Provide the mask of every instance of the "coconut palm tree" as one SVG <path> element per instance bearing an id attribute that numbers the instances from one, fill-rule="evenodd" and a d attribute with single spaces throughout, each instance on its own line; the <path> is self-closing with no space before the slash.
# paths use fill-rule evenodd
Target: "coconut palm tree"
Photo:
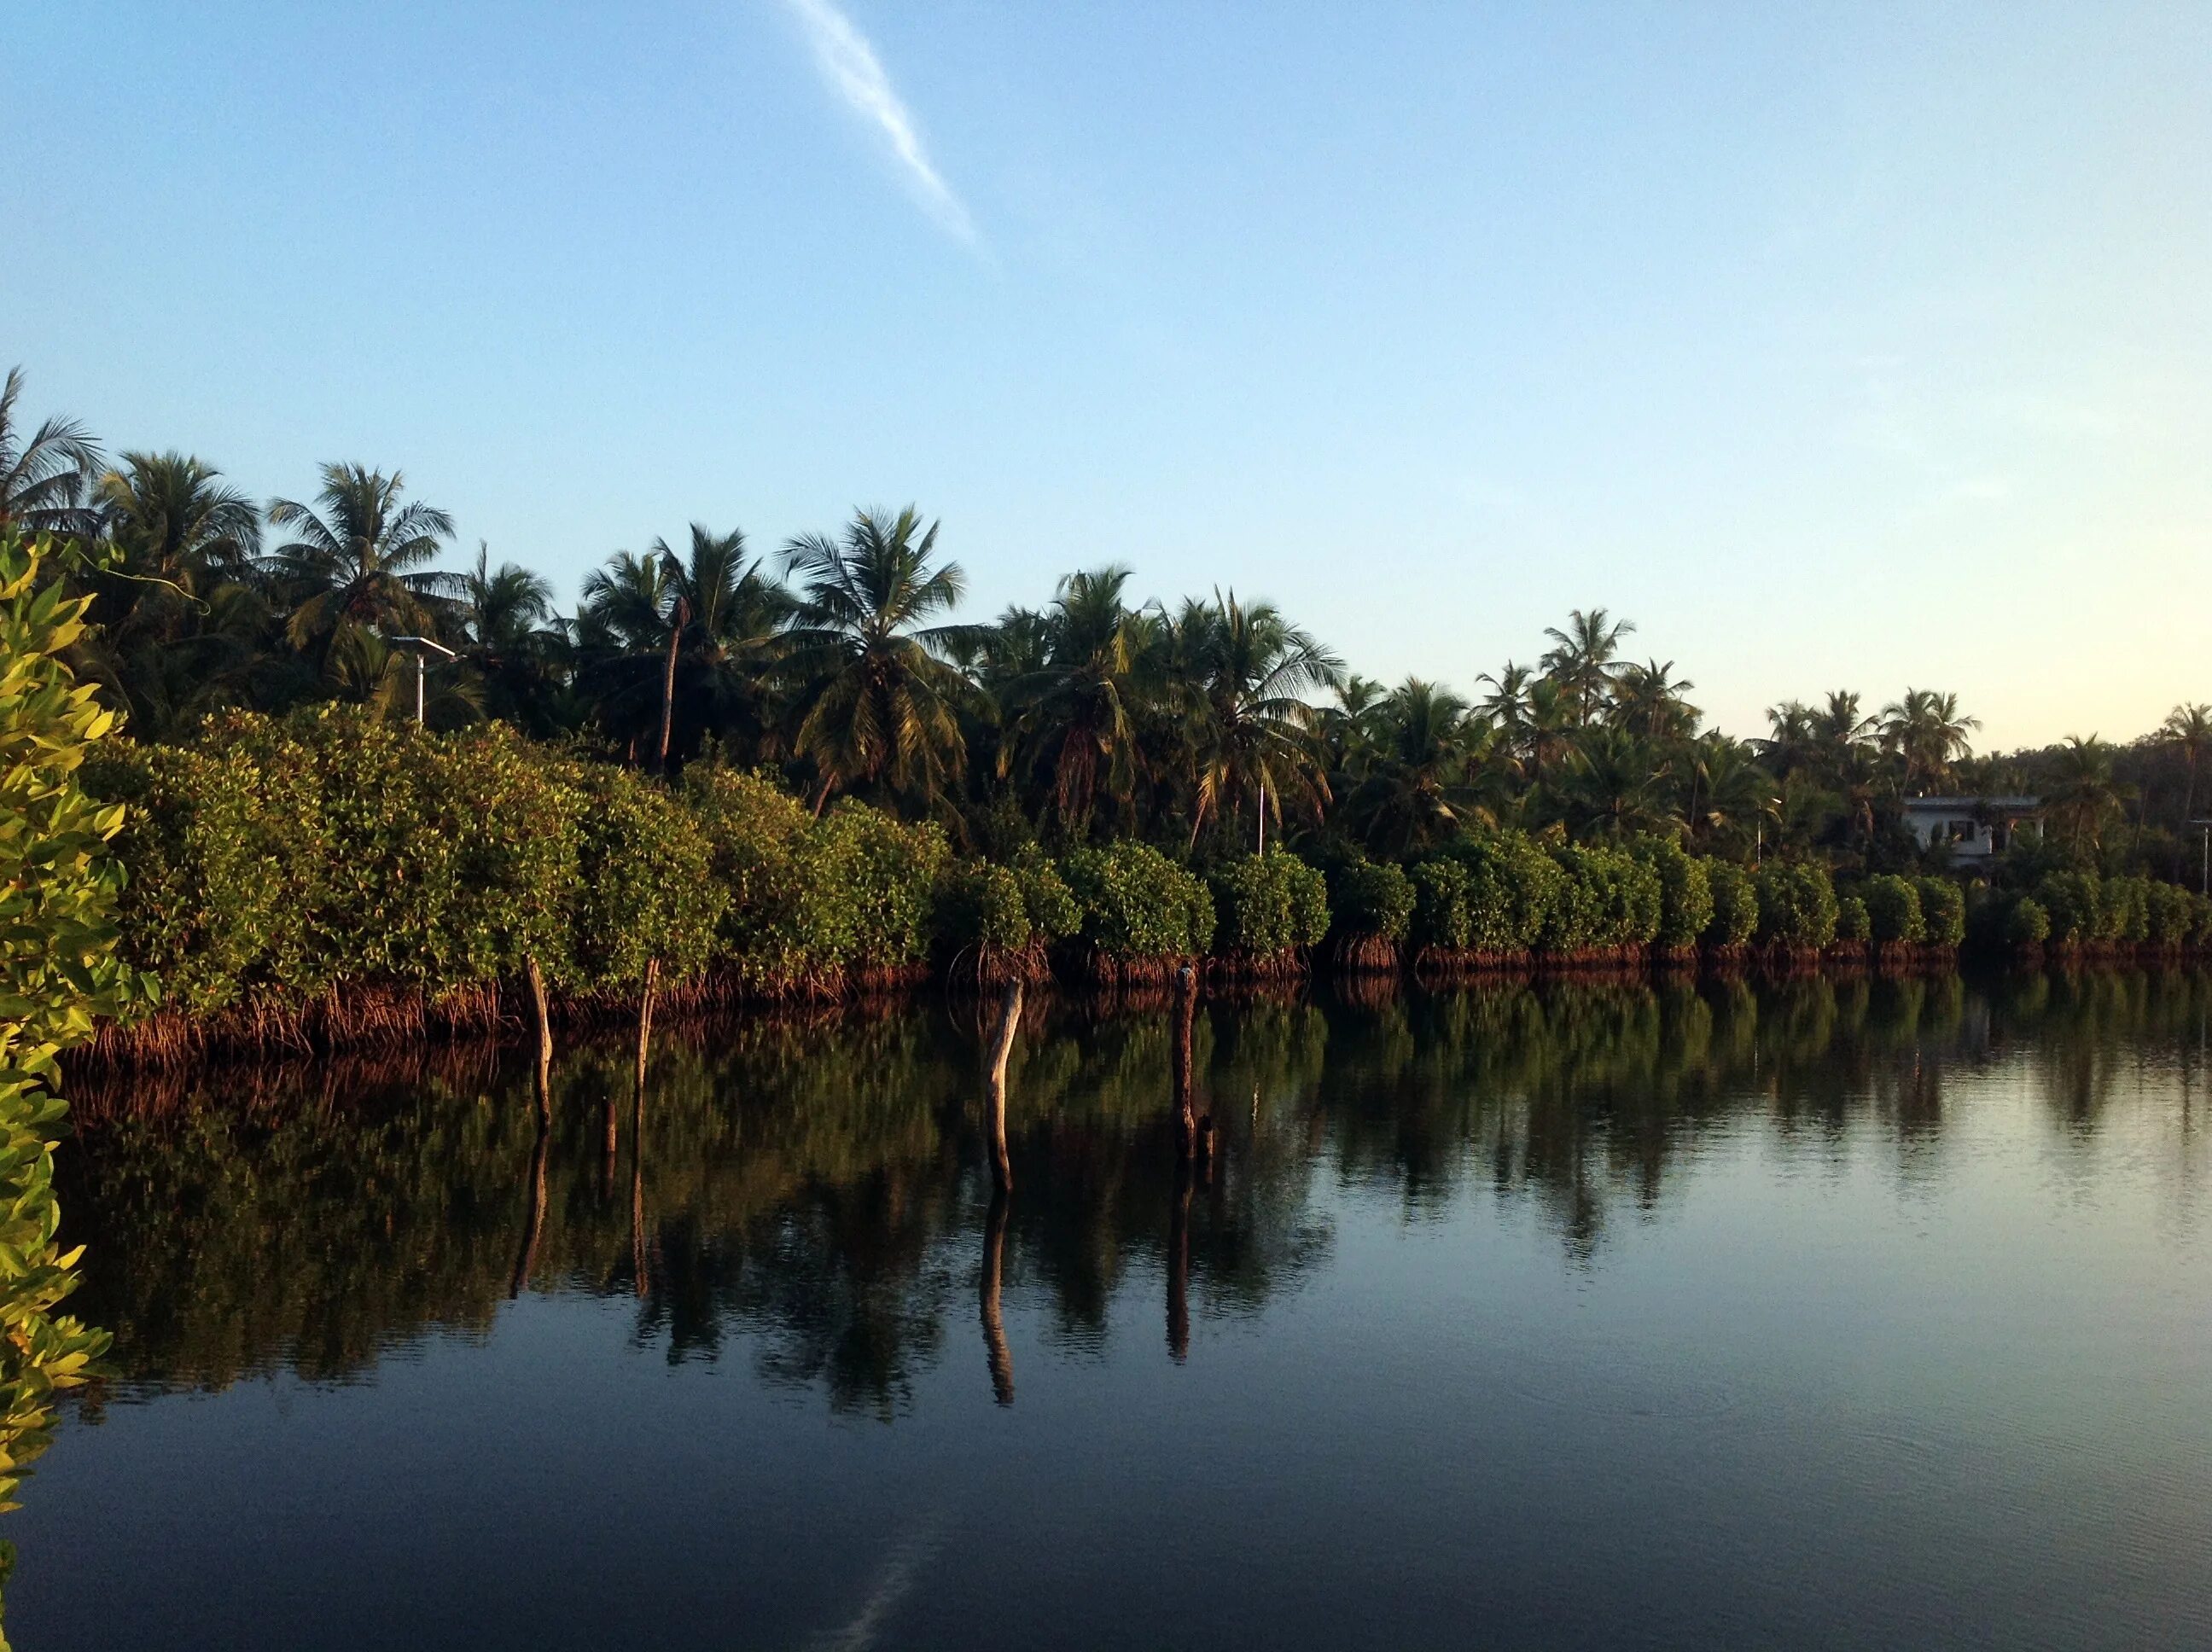
<path id="1" fill-rule="evenodd" d="M 103 472 L 94 491 L 94 506 L 121 560 L 121 572 L 138 579 L 166 582 L 190 598 L 217 582 L 246 582 L 253 578 L 261 532 L 259 512 L 246 494 L 222 483 L 219 471 L 198 459 L 171 451 L 164 453 L 125 452 L 119 467 Z"/>
<path id="2" fill-rule="evenodd" d="M 1947 784 L 1955 762 L 1969 754 L 1969 733 L 1980 726 L 1977 719 L 1961 714 L 1956 694 L 1908 688 L 1903 698 L 1882 708 L 1879 731 L 1885 747 L 1903 762 L 1901 787 L 1909 794 L 1918 786 Z"/>
<path id="3" fill-rule="evenodd" d="M 1612 620 L 1605 608 L 1571 610 L 1566 628 L 1547 628 L 1544 635 L 1554 644 L 1541 661 L 1544 669 L 1574 709 L 1577 723 L 1585 726 L 1595 720 L 1607 705 L 1620 668 L 1616 662 L 1622 638 L 1636 629 L 1632 622 Z"/>
<path id="4" fill-rule="evenodd" d="M 1317 733 L 1318 714 L 1305 695 L 1334 689 L 1343 679 L 1342 664 L 1309 633 L 1291 624 L 1271 603 L 1242 604 L 1233 593 L 1217 591 L 1212 603 L 1188 602 L 1174 625 L 1170 682 L 1180 704 L 1191 844 L 1211 818 L 1251 805 L 1256 823 L 1255 841 L 1263 848 L 1267 822 L 1279 822 L 1286 799 L 1317 816 L 1330 797 Z"/>
<path id="5" fill-rule="evenodd" d="M 1116 807 L 1126 818 L 1133 804 L 1144 766 L 1139 720 L 1144 704 L 1153 695 L 1158 616 L 1127 607 L 1122 599 L 1131 570 L 1111 566 L 1062 578 L 1051 606 L 1041 615 L 1015 615 L 1009 643 L 1030 640 L 1042 645 L 1042 659 L 1003 683 L 1000 694 L 1013 738 L 1000 756 L 1042 780 L 1062 832 L 1079 832 L 1103 801 Z"/>
<path id="6" fill-rule="evenodd" d="M 2073 736 L 2055 753 L 2055 782 L 2044 800 L 2049 819 L 2076 847 L 2100 848 L 2104 827 L 2124 810 L 2134 790 L 2117 780 L 2113 768 L 2113 748 L 2094 733 L 2087 737 Z"/>
<path id="7" fill-rule="evenodd" d="M 1759 823 L 1779 819 L 1779 790 L 1772 776 L 1755 760 L 1747 745 L 1715 731 L 1687 746 L 1676 779 L 1683 801 L 1680 809 L 1693 845 L 1710 850 L 1739 853 L 1751 849 L 1757 840 Z"/>
<path id="8" fill-rule="evenodd" d="M 1820 714 L 1794 698 L 1768 708 L 1769 734 L 1758 742 L 1760 756 L 1778 777 L 1820 765 L 1823 755 L 1820 726 Z"/>
<path id="9" fill-rule="evenodd" d="M 1615 725 L 1644 740 L 1667 741 L 1688 738 L 1693 734 L 1702 714 L 1686 697 L 1695 683 L 1673 677 L 1674 661 L 1642 663 L 1624 666 L 1616 676 L 1612 719 Z"/>
<path id="10" fill-rule="evenodd" d="M 1619 726 L 1587 729 L 1575 743 L 1572 757 L 1557 781 L 1562 815 L 1572 837 L 1613 841 L 1680 826 L 1667 804 L 1667 765 L 1648 742 Z"/>
<path id="11" fill-rule="evenodd" d="M 292 604 L 287 632 L 295 646 L 327 659 L 332 639 L 348 629 L 434 635 L 448 623 L 453 609 L 447 599 L 460 589 L 460 575 L 429 568 L 454 530 L 449 513 L 419 501 L 402 504 L 404 477 L 352 465 L 332 464 L 321 466 L 322 485 L 314 507 L 282 498 L 272 500 L 265 511 L 269 525 L 293 535 L 264 559 L 264 569 L 277 593 Z"/>
<path id="12" fill-rule="evenodd" d="M 92 509 L 104 522 L 114 560 L 88 575 L 94 597 L 94 630 L 88 636 L 79 663 L 85 674 L 102 683 L 131 717 L 140 738 L 162 738 L 210 708 L 251 697 L 245 683 L 260 662 L 270 615 L 259 592 L 253 559 L 259 545 L 260 514 L 246 495 L 221 483 L 218 472 L 198 459 L 177 453 L 129 452 L 119 468 L 103 472 L 94 491 Z"/>
<path id="13" fill-rule="evenodd" d="M 1350 831 L 1376 853 L 1403 859 L 1430 847 L 1472 823 L 1495 824 L 1499 798 L 1498 776 L 1483 762 L 1494 732 L 1455 695 L 1418 678 L 1409 677 L 1376 708 L 1373 739 L 1340 807 Z"/>
<path id="14" fill-rule="evenodd" d="M 643 555 L 619 550 L 585 578 L 576 625 L 577 686 L 599 727 L 636 760 L 642 751 L 649 762 L 655 749 L 655 732 L 670 717 L 667 663 L 677 598 L 670 561 L 657 550 Z"/>
<path id="15" fill-rule="evenodd" d="M 1474 708 L 1510 739 L 1516 738 L 1528 714 L 1529 690 L 1534 674 L 1531 668 L 1509 660 L 1498 673 L 1482 673 L 1476 681 L 1491 685 L 1491 691 Z"/>
<path id="16" fill-rule="evenodd" d="M 686 551 L 681 556 L 662 539 L 653 548 L 664 564 L 670 616 L 680 629 L 673 672 L 664 671 L 664 687 L 672 701 L 663 714 L 671 720 L 680 705 L 692 729 L 744 744 L 758 757 L 771 755 L 777 707 L 775 668 L 787 645 L 784 632 L 799 607 L 787 588 L 757 559 L 748 558 L 742 530 L 719 534 L 694 522 Z"/>
<path id="17" fill-rule="evenodd" d="M 2208 750 L 2212 750 L 2212 704 L 2191 703 L 2176 706 L 2158 730 L 2156 738 L 2175 750 L 2184 761 L 2185 779 L 2182 818 L 2185 823 L 2194 817 L 2194 798 L 2200 763 Z"/>
<path id="18" fill-rule="evenodd" d="M 483 700 L 487 713 L 543 737 L 556 732 L 563 720 L 556 705 L 568 644 L 567 631 L 554 611 L 551 586 L 541 576 L 512 562 L 491 568 L 487 545 L 481 542 L 475 568 L 463 575 L 457 616 L 459 633 L 470 664 L 483 679 Z"/>
<path id="19" fill-rule="evenodd" d="M 82 425 L 72 419 L 48 417 L 25 438 L 17 428 L 16 407 L 23 384 L 21 367 L 11 368 L 0 389 L 0 532 L 14 528 L 27 533 L 91 538 L 99 530 L 98 513 L 85 505 L 86 495 L 104 466 L 98 446 Z"/>
<path id="20" fill-rule="evenodd" d="M 939 525 L 924 523 L 911 505 L 894 517 L 860 511 L 841 537 L 801 536 L 786 547 L 787 570 L 800 583 L 799 606 L 789 635 L 787 665 L 798 691 L 796 750 L 814 764 L 817 813 L 836 791 L 884 790 L 927 806 L 935 806 L 964 769 L 965 753 L 958 711 L 966 682 L 948 661 L 951 652 L 974 644 L 975 627 L 929 623 L 954 610 L 964 592 L 964 578 L 957 562 L 933 566 Z"/>

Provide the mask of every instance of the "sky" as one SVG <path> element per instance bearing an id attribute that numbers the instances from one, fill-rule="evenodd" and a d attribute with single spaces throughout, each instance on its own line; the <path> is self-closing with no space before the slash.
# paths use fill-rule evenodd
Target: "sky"
<path id="1" fill-rule="evenodd" d="M 1913 686 L 1957 691 L 1993 750 L 2094 732 L 2127 739 L 2212 683 L 2212 4 L 1206 4 L 817 0 L 325 7 L 36 1 L 10 9 L 0 62 L 0 362 L 25 367 L 27 414 L 74 414 L 116 449 L 184 448 L 256 496 L 308 497 L 325 460 L 397 468 L 476 545 L 547 572 L 563 599 L 612 550 L 738 525 L 762 554 L 868 506 L 919 505 L 969 577 L 970 617 L 1045 601 L 1067 570 L 1124 562 L 1139 594 L 1267 597 L 1370 677 L 1440 679 L 1464 692 L 1579 606 L 1632 618 L 1634 654 L 1673 662 L 1723 727 L 1761 733 L 1769 704 L 1849 686 L 1876 705 Z"/>

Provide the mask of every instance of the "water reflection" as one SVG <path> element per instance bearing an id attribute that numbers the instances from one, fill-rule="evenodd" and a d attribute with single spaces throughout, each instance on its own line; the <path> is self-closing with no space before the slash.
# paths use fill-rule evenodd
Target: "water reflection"
<path id="1" fill-rule="evenodd" d="M 1662 1210 L 1703 1145 L 1755 1124 L 1784 1147 L 1818 1155 L 1850 1129 L 1878 1131 L 1903 1185 L 1935 1173 L 1956 1090 L 1999 1071 L 2031 1084 L 2061 1152 L 2094 1142 L 2107 1112 L 2156 1072 L 2181 1098 L 2168 1133 L 2173 1219 L 2193 1224 L 2204 1175 L 2199 1136 L 2211 977 L 2109 971 L 1959 978 L 1494 984 L 1449 994 L 1164 1005 L 1108 1014 L 1065 1001 L 1029 1005 L 1005 1064 L 1006 1189 L 994 1187 L 983 1025 L 938 1003 L 868 1014 L 663 1029 L 647 1066 L 622 1039 L 566 1053 L 540 1129 L 529 1059 L 459 1048 L 407 1061 L 215 1072 L 84 1092 L 82 1136 L 61 1166 L 71 1240 L 88 1242 L 81 1314 L 115 1331 L 120 1389 L 214 1388 L 278 1370 L 338 1382 L 427 1333 L 485 1334 L 505 1299 L 539 1292 L 635 1298 L 632 1336 L 674 1364 L 721 1359 L 737 1340 L 763 1379 L 821 1394 L 836 1411 L 890 1419 L 911 1405 L 916 1374 L 939 1358 L 971 1289 L 990 1394 L 1003 1406 L 1017 1396 L 1003 1302 L 1010 1292 L 1048 1316 L 1048 1343 L 1078 1352 L 1103 1345 L 1109 1305 L 1133 1271 L 1157 1270 L 1169 1357 L 1193 1358 L 1193 1322 L 1256 1314 L 1328 1260 L 1335 1236 L 1316 1176 L 1385 1191 L 1412 1221 L 1432 1218 L 1471 1189 L 1533 1208 L 1576 1266 L 1601 1268 L 1613 1226 Z"/>

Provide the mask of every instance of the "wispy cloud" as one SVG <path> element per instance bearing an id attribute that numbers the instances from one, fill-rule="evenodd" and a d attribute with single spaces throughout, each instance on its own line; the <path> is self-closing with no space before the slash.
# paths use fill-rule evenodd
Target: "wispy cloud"
<path id="1" fill-rule="evenodd" d="M 971 246 L 978 240 L 975 224 L 967 209 L 928 156 L 911 113 L 898 95 L 869 40 L 832 0 L 784 0 L 805 29 L 819 69 L 828 82 L 856 114 L 877 128 L 886 140 L 918 202 L 950 234 Z"/>

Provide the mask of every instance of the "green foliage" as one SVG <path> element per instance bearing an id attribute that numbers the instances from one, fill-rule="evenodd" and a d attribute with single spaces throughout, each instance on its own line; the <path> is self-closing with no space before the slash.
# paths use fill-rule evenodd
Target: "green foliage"
<path id="1" fill-rule="evenodd" d="M 1212 900 L 1203 882 L 1148 845 L 1124 839 L 1104 847 L 1079 848 L 1062 862 L 1062 874 L 1081 911 L 1080 935 L 1099 956 L 1119 963 L 1167 961 L 1202 956 L 1211 948 L 1217 920 Z"/>
<path id="2" fill-rule="evenodd" d="M 1872 924 L 1867 902 L 1858 895 L 1838 896 L 1836 940 L 1847 943 L 1864 943 L 1869 939 L 1872 932 Z"/>
<path id="3" fill-rule="evenodd" d="M 657 960 L 664 975 L 674 981 L 691 980 L 707 969 L 729 902 L 728 890 L 711 876 L 711 845 L 697 817 L 664 792 L 629 770 L 573 762 L 557 769 L 557 780 L 582 800 L 579 817 L 578 883 L 571 908 L 569 950 L 562 979 L 584 989 L 617 990 L 641 984 L 648 962 Z"/>
<path id="4" fill-rule="evenodd" d="M 1708 880 L 1714 903 L 1713 916 L 1703 936 L 1706 946 L 1730 950 L 1749 944 L 1757 931 L 1760 908 L 1752 877 L 1734 864 L 1717 859 L 1707 862 Z"/>
<path id="5" fill-rule="evenodd" d="M 2040 946 L 2052 933 L 2052 920 L 2044 905 L 2032 896 L 2022 896 L 2013 903 L 2006 917 L 2003 933 L 2006 940 L 2015 946 Z"/>
<path id="6" fill-rule="evenodd" d="M 1760 870 L 1755 881 L 1758 917 L 1757 936 L 1761 942 L 1801 951 L 1815 951 L 1828 945 L 1836 936 L 1837 903 L 1832 880 L 1824 868 L 1806 862 L 1771 863 Z"/>
<path id="7" fill-rule="evenodd" d="M 1218 925 L 1216 940 L 1221 952 L 1263 958 L 1320 943 L 1327 934 L 1329 920 L 1328 889 L 1322 874 L 1295 856 L 1279 851 L 1239 858 L 1215 873 L 1210 881 Z"/>
<path id="8" fill-rule="evenodd" d="M 939 878 L 950 853 L 943 834 L 935 825 L 909 825 L 879 810 L 847 800 L 817 819 L 766 777 L 696 765 L 686 774 L 685 794 L 707 834 L 713 876 L 729 895 L 715 952 L 715 964 L 750 990 L 770 993 L 832 988 L 856 977 L 899 970 L 925 959 L 932 942 Z"/>
<path id="9" fill-rule="evenodd" d="M 962 863 L 948 878 L 939 916 L 939 937 L 955 952 L 969 947 L 979 948 L 985 956 L 1010 956 L 1028 953 L 1036 938 L 1024 899 L 1021 880 L 1012 868 L 978 859 Z"/>
<path id="10" fill-rule="evenodd" d="M 1456 951 L 1468 948 L 1474 930 L 1469 897 L 1473 878 L 1467 865 L 1460 859 L 1438 856 L 1415 865 L 1409 878 L 1414 898 L 1410 930 L 1418 945 Z"/>
<path id="11" fill-rule="evenodd" d="M 1662 910 L 1662 887 L 1659 874 L 1650 863 L 1622 850 L 1577 845 L 1556 851 L 1555 860 L 1564 875 L 1549 909 L 1540 942 L 1545 950 L 1561 955 L 1648 946 L 1658 931 Z"/>
<path id="12" fill-rule="evenodd" d="M 955 955 L 969 948 L 978 948 L 985 957 L 1039 954 L 1047 944 L 1071 937 L 1080 926 L 1081 914 L 1073 894 L 1048 858 L 1031 845 L 1018 853 L 1011 865 L 994 864 L 980 859 L 963 863 L 947 878 L 939 919 L 939 941 Z"/>
<path id="13" fill-rule="evenodd" d="M 241 714 L 216 722 L 189 751 L 128 754 L 100 771 L 100 782 L 139 802 L 141 820 L 117 847 L 136 876 L 124 917 L 133 961 L 176 975 L 179 1005 L 202 1011 L 259 996 L 311 999 L 344 982 L 413 987 L 430 995 L 511 978 L 534 955 L 556 973 L 569 951 L 570 903 L 577 886 L 582 794 L 560 780 L 544 757 L 503 727 L 462 736 L 437 736 L 335 708 L 277 721 Z"/>
<path id="14" fill-rule="evenodd" d="M 1082 912 L 1070 888 L 1050 858 L 1034 844 L 1024 846 L 1012 859 L 1011 867 L 1018 885 L 1024 914 L 1034 939 L 1046 943 L 1060 942 L 1077 934 L 1081 927 Z"/>
<path id="15" fill-rule="evenodd" d="M 2108 944 L 2139 944 L 2149 938 L 2149 910 L 2148 880 L 2139 877 L 2117 877 L 2105 880 L 2100 895 L 2099 938 Z"/>
<path id="16" fill-rule="evenodd" d="M 2047 915 L 2051 944 L 2069 948 L 2095 944 L 2100 938 L 2101 881 L 2093 873 L 2069 871 L 2050 873 L 2036 886 L 2035 899 Z"/>
<path id="17" fill-rule="evenodd" d="M 1937 877 L 1923 877 L 1915 884 L 1923 921 L 1925 943 L 1935 947 L 1956 948 L 1965 940 L 1968 926 L 1965 891 L 1952 879 Z"/>
<path id="18" fill-rule="evenodd" d="M 1882 874 L 1866 880 L 1863 896 L 1869 924 L 1869 938 L 1878 944 L 1917 944 L 1925 938 L 1926 930 L 1919 894 L 1914 884 L 1901 876 Z"/>
<path id="19" fill-rule="evenodd" d="M 1494 953 L 1521 953 L 1534 950 L 1541 942 L 1552 909 L 1564 886 L 1566 876 L 1559 864 L 1524 832 L 1504 830 L 1468 835 L 1452 841 L 1442 855 L 1464 870 L 1455 919 L 1448 910 L 1437 914 L 1466 938 L 1446 942 L 1425 932 L 1417 878 L 1416 935 L 1424 944 L 1465 947 Z"/>
<path id="20" fill-rule="evenodd" d="M 1660 916 L 1653 944 L 1673 951 L 1693 948 L 1712 923 L 1716 907 L 1707 862 L 1687 853 L 1674 838 L 1640 839 L 1633 852 L 1654 870 L 1660 885 Z"/>
<path id="21" fill-rule="evenodd" d="M 1394 863 L 1372 861 L 1359 856 L 1336 867 L 1328 879 L 1331 922 L 1337 933 L 1346 938 L 1371 938 L 1391 942 L 1402 941 L 1410 932 L 1416 901 L 1414 884 L 1403 869 Z"/>
<path id="22" fill-rule="evenodd" d="M 113 730 L 118 718 L 98 705 L 92 686 L 77 684 L 61 656 L 83 636 L 86 600 L 68 598 L 59 581 L 46 576 L 49 547 L 0 537 L 0 1509 L 6 1509 L 28 1464 L 50 1444 L 53 1394 L 82 1382 L 109 1339 L 56 1309 L 76 1286 L 77 1253 L 58 1247 L 60 1209 L 52 1187 L 52 1145 L 67 1106 L 56 1092 L 60 1054 L 91 1036 L 96 1017 L 116 1015 L 151 995 L 152 981 L 117 961 L 114 910 L 124 873 L 108 847 L 126 812 L 119 804 L 98 804 L 81 785 L 87 750 Z M 0 1581 L 13 1552 L 0 1544 Z"/>

